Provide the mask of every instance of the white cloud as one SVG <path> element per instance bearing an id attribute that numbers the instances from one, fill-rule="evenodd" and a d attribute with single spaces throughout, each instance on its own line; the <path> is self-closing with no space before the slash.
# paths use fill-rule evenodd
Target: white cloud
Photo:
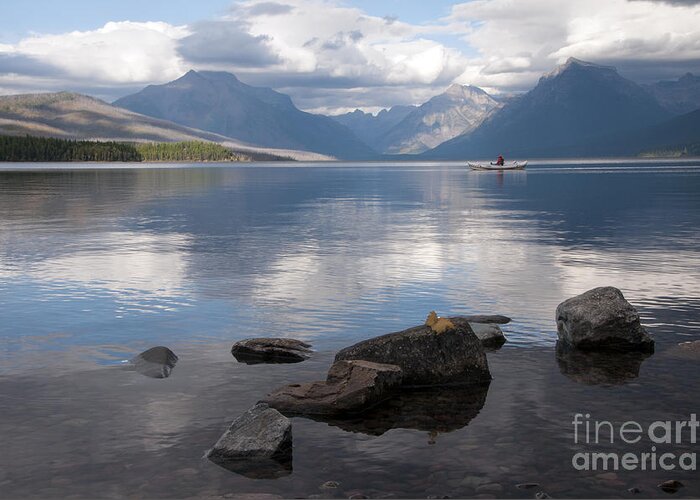
<path id="1" fill-rule="evenodd" d="M 89 31 L 77 31 L 61 34 L 33 35 L 23 39 L 15 45 L 0 47 L 0 55 L 4 53 L 31 58 L 38 65 L 50 65 L 61 70 L 67 81 L 89 82 L 94 85 L 108 84 L 147 83 L 154 81 L 166 81 L 180 76 L 186 67 L 176 50 L 177 41 L 189 33 L 188 27 L 176 27 L 163 22 L 124 22 L 110 22 L 101 28 Z M 0 73 L 5 72 L 1 66 Z"/>
<path id="2" fill-rule="evenodd" d="M 700 58 L 700 10 L 698 5 L 619 0 L 572 0 L 565 2 L 553 0 L 531 0 L 515 2 L 511 0 L 478 0 L 455 5 L 450 16 L 444 20 L 454 33 L 462 29 L 464 40 L 478 51 L 479 56 L 472 59 L 458 81 L 467 81 L 481 86 L 505 89 L 525 90 L 533 86 L 541 74 L 572 56 L 582 59 L 605 64 L 617 64 L 623 71 L 627 66 L 639 68 L 640 62 L 648 62 L 635 76 L 647 75 L 647 79 L 657 79 L 666 76 L 654 67 L 668 64 L 669 59 L 677 62 L 675 76 L 693 68 L 697 71 Z"/>
<path id="3" fill-rule="evenodd" d="M 226 15 L 212 20 L 193 20 L 188 26 L 175 26 L 162 22 L 111 22 L 99 29 L 51 35 L 33 34 L 15 44 L 0 45 L 0 85 L 11 93 L 13 78 L 20 88 L 83 90 L 95 88 L 94 94 L 123 94 L 137 85 L 173 80 L 191 68 L 233 71 L 247 83 L 272 87 L 291 94 L 296 104 L 305 109 L 330 111 L 358 107 L 375 110 L 386 105 L 421 103 L 454 82 L 475 84 L 491 91 L 522 91 L 533 87 L 539 77 L 570 56 L 599 63 L 618 65 L 624 75 L 643 81 L 679 76 L 686 71 L 700 71 L 700 8 L 696 3 L 613 0 L 476 0 L 453 5 L 449 16 L 418 25 L 391 18 L 372 16 L 339 0 L 245 0 L 236 2 Z"/>

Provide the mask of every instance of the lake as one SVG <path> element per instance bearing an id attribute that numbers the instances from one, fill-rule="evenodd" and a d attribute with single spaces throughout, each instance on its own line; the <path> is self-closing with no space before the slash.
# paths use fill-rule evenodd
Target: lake
<path id="1" fill-rule="evenodd" d="M 236 497 L 262 493 L 287 497 L 534 497 L 540 490 L 554 497 L 658 497 L 658 483 L 676 478 L 686 485 L 674 497 L 700 497 L 697 470 L 575 470 L 571 458 L 578 452 L 697 453 L 699 446 L 689 440 L 657 445 L 647 437 L 636 443 L 575 443 L 572 421 L 576 412 L 613 423 L 687 420 L 700 409 L 700 363 L 678 352 L 677 343 L 700 339 L 700 160 L 533 161 L 525 172 L 473 172 L 456 163 L 358 163 L 202 165 L 3 164 L 0 172 L 0 498 Z M 360 340 L 421 324 L 431 309 L 444 316 L 475 313 L 508 315 L 505 347 L 487 354 L 493 380 L 484 393 L 453 388 L 408 395 L 393 407 L 347 423 L 293 418 L 294 451 L 293 472 L 277 479 L 253 479 L 226 470 L 202 457 L 233 420 L 273 388 L 288 383 L 323 379 L 336 351 Z M 618 287 L 635 307 L 656 343 L 656 354 L 645 359 L 556 358 L 555 308 L 567 298 L 604 284 Z M 314 357 L 300 364 L 245 365 L 231 357 L 230 346 L 239 339 L 264 336 L 297 338 L 313 344 Z M 131 370 L 124 361 L 157 344 L 168 346 L 180 357 L 169 378 L 154 380 Z M 519 483 L 538 483 L 530 489 L 517 488 Z"/>

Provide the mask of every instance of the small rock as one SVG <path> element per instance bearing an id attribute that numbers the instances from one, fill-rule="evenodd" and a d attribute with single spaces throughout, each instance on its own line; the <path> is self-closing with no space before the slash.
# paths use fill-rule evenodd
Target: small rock
<path id="1" fill-rule="evenodd" d="M 483 347 L 491 349 L 496 349 L 501 347 L 507 340 L 500 327 L 494 323 L 480 323 L 470 322 L 469 324 L 474 332 L 481 342 Z"/>
<path id="2" fill-rule="evenodd" d="M 272 392 L 263 401 L 272 407 L 289 414 L 324 415 L 359 413 L 386 399 L 400 386 L 402 374 L 399 366 L 376 363 L 360 360 L 336 361 L 329 370 L 326 381 L 287 385 Z"/>
<path id="3" fill-rule="evenodd" d="M 335 489 L 339 487 L 340 483 L 336 481 L 327 481 L 320 485 L 320 489 Z"/>
<path id="4" fill-rule="evenodd" d="M 667 480 L 657 486 L 665 492 L 673 494 L 677 492 L 681 488 L 685 486 L 682 482 L 675 480 Z"/>
<path id="5" fill-rule="evenodd" d="M 235 420 L 227 430 L 207 453 L 207 457 L 215 463 L 229 470 L 251 478 L 276 478 L 291 474 L 292 468 L 292 430 L 291 421 L 282 415 L 276 410 L 263 403 L 258 403 Z"/>
<path id="6" fill-rule="evenodd" d="M 248 364 L 271 363 L 294 363 L 303 361 L 309 358 L 313 351 L 310 350 L 311 345 L 296 339 L 280 338 L 254 338 L 238 341 L 233 345 L 231 351 L 234 357 L 240 362 Z"/>
<path id="7" fill-rule="evenodd" d="M 503 491 L 503 487 L 497 483 L 488 483 L 480 485 L 476 488 L 476 493 L 499 493 Z"/>
<path id="8" fill-rule="evenodd" d="M 628 492 L 633 494 L 637 494 L 641 493 L 641 490 L 637 487 L 632 487 L 627 490 Z"/>
<path id="9" fill-rule="evenodd" d="M 179 359 L 169 348 L 162 346 L 156 346 L 145 351 L 130 360 L 130 362 L 138 373 L 151 378 L 165 378 L 169 377 L 173 368 Z"/>
<path id="10" fill-rule="evenodd" d="M 521 489 L 531 489 L 539 486 L 539 483 L 529 482 L 525 483 L 522 483 L 516 484 L 516 488 Z"/>
<path id="11" fill-rule="evenodd" d="M 540 491 L 535 494 L 535 498 L 539 500 L 550 499 L 551 497 L 549 494 L 543 491 Z"/>
<path id="12" fill-rule="evenodd" d="M 351 500 L 357 500 L 370 498 L 361 493 L 354 493 L 347 497 Z"/>
<path id="13" fill-rule="evenodd" d="M 556 308 L 556 320 L 559 339 L 578 349 L 653 352 L 654 342 L 641 324 L 638 312 L 624 297 L 619 289 L 612 287 L 598 287 L 563 302 Z"/>

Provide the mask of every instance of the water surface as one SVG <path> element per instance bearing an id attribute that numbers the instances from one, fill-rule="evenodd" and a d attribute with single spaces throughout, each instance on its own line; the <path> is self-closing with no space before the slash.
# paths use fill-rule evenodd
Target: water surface
<path id="1" fill-rule="evenodd" d="M 123 166 L 3 165 L 0 178 L 0 429 L 4 445 L 0 463 L 0 492 L 3 497 L 177 497 L 267 493 L 289 496 L 396 496 L 403 497 L 495 495 L 521 497 L 543 490 L 554 496 L 630 496 L 627 487 L 641 487 L 643 496 L 658 496 L 657 482 L 674 477 L 687 484 L 676 496 L 700 496 L 696 472 L 623 471 L 613 475 L 573 470 L 570 457 L 583 448 L 573 443 L 572 414 L 580 412 L 616 422 L 686 419 L 698 409 L 698 362 L 673 355 L 677 342 L 700 339 L 700 161 L 605 161 L 580 162 L 536 162 L 524 172 L 471 172 L 456 163 Z M 359 340 L 419 324 L 433 308 L 441 314 L 498 313 L 512 317 L 505 348 L 488 356 L 494 379 L 486 394 L 442 392 L 399 404 L 410 417 L 397 422 L 389 407 L 373 417 L 374 432 L 359 423 L 329 423 L 294 418 L 294 473 L 276 480 L 253 480 L 225 470 L 201 458 L 230 422 L 269 390 L 286 383 L 323 378 L 336 350 Z M 563 299 L 600 285 L 616 285 L 637 308 L 658 346 L 654 357 L 614 363 L 589 358 L 556 360 L 554 310 Z M 235 340 L 255 336 L 288 336 L 312 342 L 317 354 L 299 365 L 247 365 L 236 363 L 228 351 Z M 168 346 L 180 357 L 169 378 L 151 379 L 125 368 L 123 361 L 156 344 Z M 698 451 L 695 444 L 673 444 L 672 452 Z M 540 482 L 538 489 L 518 490 L 516 483 Z M 339 481 L 337 489 L 318 489 L 323 482 Z M 648 450 L 649 441 L 631 449 Z"/>

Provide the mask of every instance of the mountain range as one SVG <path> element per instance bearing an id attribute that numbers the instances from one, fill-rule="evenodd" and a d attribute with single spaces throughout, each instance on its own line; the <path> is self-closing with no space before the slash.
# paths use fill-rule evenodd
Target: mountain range
<path id="1" fill-rule="evenodd" d="M 0 135 L 29 135 L 53 137 L 67 139 L 109 140 L 127 142 L 167 142 L 196 140 L 218 143 L 237 151 L 262 154 L 306 160 L 323 160 L 329 157 L 308 152 L 260 147 L 207 131 L 195 129 L 171 122 L 143 115 L 111 105 L 96 98 L 69 92 L 0 96 Z"/>
<path id="2" fill-rule="evenodd" d="M 255 87 L 242 83 L 231 73 L 203 71 L 190 71 L 179 79 L 162 85 L 151 85 L 137 93 L 114 101 L 115 105 L 132 111 L 196 128 L 213 132 L 265 147 L 300 149 L 348 159 L 369 159 L 375 157 L 376 153 L 347 128 L 328 117 L 304 112 L 295 107 L 290 97 L 268 88 Z"/>
<path id="3" fill-rule="evenodd" d="M 380 112 L 376 117 L 356 111 L 348 114 L 333 117 L 360 136 L 363 130 L 373 130 L 364 140 L 377 151 L 388 154 L 400 154 L 421 153 L 435 147 L 448 140 L 473 130 L 501 104 L 481 89 L 473 86 L 453 84 L 443 93 L 432 98 L 422 105 L 415 107 L 394 107 L 387 111 Z M 395 120 L 389 120 L 389 116 L 399 118 Z"/>
<path id="4" fill-rule="evenodd" d="M 503 153 L 506 157 L 521 156 L 578 156 L 591 154 L 590 149 L 602 139 L 628 131 L 642 129 L 662 122 L 672 116 L 651 94 L 635 83 L 620 76 L 614 68 L 588 63 L 571 58 L 556 70 L 542 77 L 535 88 L 493 114 L 471 133 L 462 135 L 444 143 L 424 154 L 430 158 L 493 157 Z M 630 153 L 638 146 L 634 145 Z"/>
<path id="5" fill-rule="evenodd" d="M 0 134 L 37 135 L 71 138 L 131 141 L 162 141 L 201 140 L 217 142 L 242 151 L 257 151 L 305 160 L 403 158 L 447 159 L 492 158 L 501 153 L 507 158 L 633 155 L 655 150 L 697 151 L 700 144 L 700 78 L 689 73 L 676 80 L 640 85 L 621 76 L 615 68 L 572 59 L 541 78 L 533 89 L 516 97 L 497 99 L 475 86 L 454 85 L 419 106 L 393 106 L 374 115 L 359 111 L 331 117 L 299 111 L 288 96 L 271 89 L 247 85 L 228 72 L 190 71 L 177 80 L 161 85 L 151 85 L 134 94 L 119 99 L 111 105 L 97 99 L 73 93 L 36 94 L 0 97 Z"/>
<path id="6" fill-rule="evenodd" d="M 653 95 L 662 106 L 670 112 L 676 114 L 681 114 L 690 112 L 700 108 L 700 77 L 694 75 L 690 73 L 687 73 L 676 81 L 662 81 L 652 84 L 648 84 L 643 86 L 647 91 Z"/>

